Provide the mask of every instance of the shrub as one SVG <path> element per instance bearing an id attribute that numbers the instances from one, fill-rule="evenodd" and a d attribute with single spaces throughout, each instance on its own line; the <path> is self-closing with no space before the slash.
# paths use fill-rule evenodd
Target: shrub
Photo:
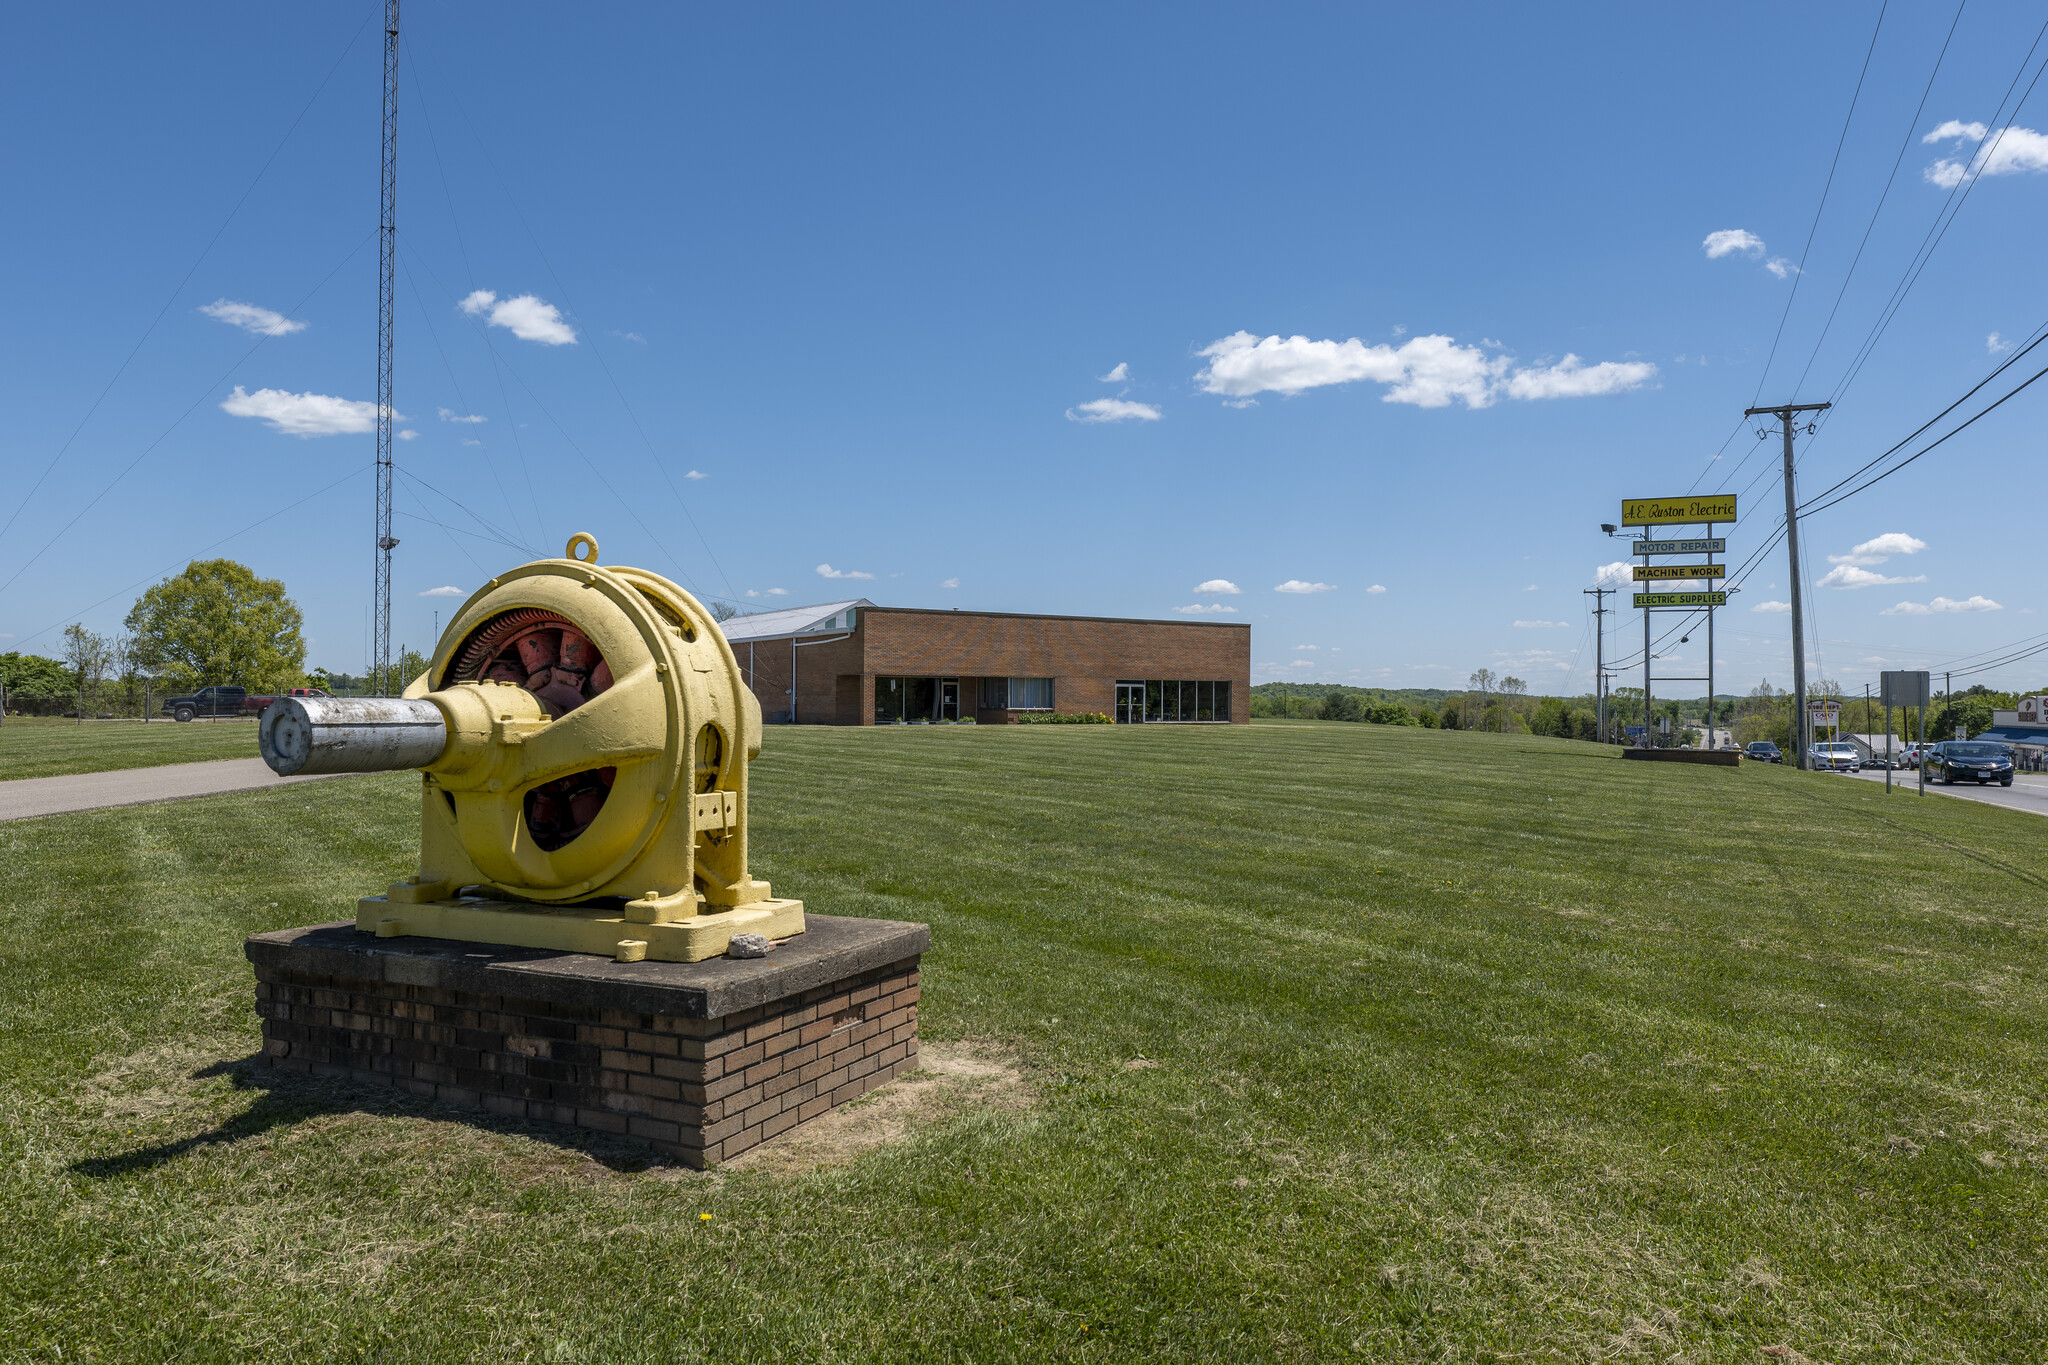
<path id="1" fill-rule="evenodd" d="M 1069 713 L 1049 712 L 1028 712 L 1017 715 L 1016 724 L 1113 724 L 1113 719 L 1109 715 L 1099 712 Z"/>
<path id="2" fill-rule="evenodd" d="M 1357 695 L 1344 692 L 1331 692 L 1324 697 L 1317 711 L 1318 718 L 1328 721 L 1358 722 L 1367 719 L 1366 711 Z"/>
<path id="3" fill-rule="evenodd" d="M 1374 724 L 1412 726 L 1417 724 L 1415 717 L 1406 705 L 1397 701 L 1380 701 L 1373 704 L 1365 710 L 1364 719 Z"/>

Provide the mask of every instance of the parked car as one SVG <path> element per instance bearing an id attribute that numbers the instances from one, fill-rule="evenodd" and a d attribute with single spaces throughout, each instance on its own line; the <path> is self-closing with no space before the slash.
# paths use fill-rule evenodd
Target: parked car
<path id="1" fill-rule="evenodd" d="M 1783 763 L 1783 754 L 1773 742 L 1765 741 L 1751 742 L 1743 748 L 1743 757 L 1753 761 L 1775 763 Z"/>
<path id="2" fill-rule="evenodd" d="M 324 690 L 314 687 L 295 687 L 289 689 L 286 695 L 296 698 L 306 697 L 315 698 L 325 698 L 331 695 Z"/>
<path id="3" fill-rule="evenodd" d="M 215 685 L 202 688 L 193 694 L 167 697 L 161 710 L 178 722 L 188 722 L 201 717 L 217 718 L 259 714 L 278 698 L 275 694 L 251 694 L 244 687 L 232 685 Z M 308 695 L 326 695 L 314 689 L 300 689 L 298 693 Z"/>
<path id="4" fill-rule="evenodd" d="M 1862 751 L 1851 741 L 1830 741 L 1811 744 L 1808 753 L 1809 765 L 1816 770 L 1858 772 L 1862 765 Z"/>
<path id="5" fill-rule="evenodd" d="M 1994 781 L 2011 787 L 2015 768 L 2010 751 L 2005 745 L 1987 741 L 1947 741 L 1931 747 L 1926 758 L 1925 776 L 1952 785 L 1958 781 L 1974 781 L 1982 786 Z"/>

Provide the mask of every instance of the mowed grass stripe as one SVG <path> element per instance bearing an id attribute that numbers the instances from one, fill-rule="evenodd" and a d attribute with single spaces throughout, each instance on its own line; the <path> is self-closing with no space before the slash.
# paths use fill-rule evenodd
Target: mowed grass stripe
<path id="1" fill-rule="evenodd" d="M 1034 1104 L 928 1126 L 847 1166 L 794 1177 L 641 1173 L 592 1164 L 575 1143 L 368 1094 L 264 1089 L 233 1063 L 254 1048 L 244 933 L 346 915 L 354 896 L 410 869 L 417 785 L 400 775 L 5 826 L 0 844 L 16 874 L 0 929 L 0 1162 L 0 1339 L 114 1359 L 290 1350 L 305 1354 L 651 1360 L 1756 1358 L 1766 1344 L 1838 1360 L 2033 1360 L 2048 1324 L 2041 1272 L 2042 943 L 2038 817 L 1781 769 L 1667 768 L 1556 740 L 1283 722 L 1242 728 L 772 730 L 754 775 L 756 871 L 818 911 L 929 920 L 922 1031 L 1009 1048 L 1031 1076 Z"/>

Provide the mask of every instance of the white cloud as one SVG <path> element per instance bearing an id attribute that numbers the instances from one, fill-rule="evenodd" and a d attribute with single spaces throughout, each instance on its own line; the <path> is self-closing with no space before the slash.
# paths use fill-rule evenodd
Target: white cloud
<path id="1" fill-rule="evenodd" d="M 1980 143 L 1989 129 L 1981 122 L 1964 123 L 1953 119 L 1945 122 L 1924 136 L 1922 140 L 1923 145 L 1955 139 L 1960 139 Z"/>
<path id="2" fill-rule="evenodd" d="M 844 579 L 873 580 L 876 576 L 871 573 L 859 571 L 848 571 L 834 570 L 829 564 L 821 563 L 816 568 L 815 572 L 822 577 L 829 579 Z"/>
<path id="3" fill-rule="evenodd" d="M 1994 331 L 1988 334 L 1986 342 L 1987 353 L 1994 355 L 1999 354 L 2012 349 L 2012 343 L 2002 340 L 1999 332 Z"/>
<path id="4" fill-rule="evenodd" d="M 1292 647 L 1296 652 L 1311 651 L 1316 651 L 1319 647 L 1313 644 L 1303 644 Z"/>
<path id="5" fill-rule="evenodd" d="M 789 595 L 789 589 L 777 587 L 762 591 L 750 589 L 744 594 L 749 597 L 770 596 L 782 596 Z"/>
<path id="6" fill-rule="evenodd" d="M 704 480 L 710 476 L 696 469 L 689 469 L 684 476 L 686 480 Z"/>
<path id="7" fill-rule="evenodd" d="M 1840 564 L 1817 582 L 1818 587 L 1845 589 L 1853 589 L 1923 582 L 1927 581 L 1927 575 L 1901 576 L 1889 576 L 1850 564 Z"/>
<path id="8" fill-rule="evenodd" d="M 1711 232 L 1703 241 L 1702 245 L 1708 259 L 1717 259 L 1737 252 L 1758 258 L 1765 252 L 1764 240 L 1744 229 L 1728 229 Z"/>
<path id="9" fill-rule="evenodd" d="M 1067 420 L 1086 423 L 1112 423 L 1135 419 L 1146 421 L 1158 421 L 1162 415 L 1161 410 L 1150 404 L 1120 399 L 1096 399 L 1066 410 Z"/>
<path id="10" fill-rule="evenodd" d="M 1657 374 L 1654 364 L 1604 362 L 1589 367 L 1574 354 L 1554 365 L 1512 370 L 1511 356 L 1489 357 L 1481 347 L 1463 346 L 1443 335 L 1416 336 L 1396 348 L 1382 343 L 1368 346 L 1356 337 L 1341 341 L 1271 335 L 1262 339 L 1241 330 L 1197 352 L 1210 363 L 1194 377 L 1204 391 L 1238 399 L 1268 391 L 1290 396 L 1315 388 L 1364 380 L 1388 386 L 1381 401 L 1435 408 L 1462 401 L 1472 409 L 1490 406 L 1501 396 L 1524 400 L 1609 394 L 1636 387 Z"/>
<path id="11" fill-rule="evenodd" d="M 1858 544 L 1847 554 L 1827 556 L 1829 563 L 1839 565 L 1875 566 L 1884 563 L 1892 556 L 1916 554 L 1928 547 L 1926 542 L 1907 533 L 1888 532 Z"/>
<path id="12" fill-rule="evenodd" d="M 1656 365 L 1646 362 L 1603 362 L 1588 367 L 1575 354 L 1568 354 L 1554 366 L 1523 369 L 1510 376 L 1505 387 L 1508 397 L 1528 400 L 1567 397 L 1603 396 L 1639 387 L 1657 374 Z"/>
<path id="13" fill-rule="evenodd" d="M 1315 661 L 1306 659 L 1291 660 L 1290 667 L 1315 667 Z"/>
<path id="14" fill-rule="evenodd" d="M 463 438 L 460 443 L 464 447 L 480 447 L 483 443 L 478 440 L 470 438 Z"/>
<path id="15" fill-rule="evenodd" d="M 1372 584 L 1364 591 L 1369 595 L 1373 595 L 1384 594 L 1387 590 L 1384 585 L 1376 584 Z"/>
<path id="16" fill-rule="evenodd" d="M 1539 591 L 1539 585 L 1533 583 L 1526 586 L 1522 591 L 1529 592 Z"/>
<path id="17" fill-rule="evenodd" d="M 630 331 L 609 330 L 607 334 L 613 337 L 644 345 L 646 340 L 643 335 Z"/>
<path id="18" fill-rule="evenodd" d="M 406 429 L 397 431 L 395 434 L 396 439 L 406 441 L 417 439 L 418 435 L 417 431 Z"/>
<path id="19" fill-rule="evenodd" d="M 305 330 L 309 324 L 260 306 L 221 298 L 210 304 L 200 307 L 198 312 L 257 336 L 286 336 Z"/>
<path id="20" fill-rule="evenodd" d="M 1516 620 L 1512 623 L 1515 628 L 1556 628 L 1563 627 L 1568 623 L 1548 620 Z"/>
<path id="21" fill-rule="evenodd" d="M 534 295 L 522 295 L 500 301 L 492 291 L 477 289 L 459 303 L 460 310 L 472 316 L 483 316 L 489 325 L 507 328 L 518 338 L 553 346 L 575 343 L 579 339 L 573 328 L 563 320 L 557 308 Z"/>
<path id="22" fill-rule="evenodd" d="M 1240 587 L 1228 580 L 1218 578 L 1205 581 L 1192 590 L 1198 594 L 1222 594 L 1235 595 L 1243 592 Z"/>
<path id="23" fill-rule="evenodd" d="M 258 418 L 280 433 L 302 437 L 367 433 L 375 430 L 378 408 L 375 403 L 309 393 L 295 394 L 285 390 L 261 389 L 250 395 L 239 384 L 219 407 L 232 416 Z M 394 421 L 408 420 L 393 412 Z"/>
<path id="24" fill-rule="evenodd" d="M 1204 605 L 1198 603 L 1174 608 L 1176 612 L 1183 614 L 1233 614 L 1237 611 L 1235 607 L 1219 603 Z"/>
<path id="25" fill-rule="evenodd" d="M 1098 382 L 1109 383 L 1126 382 L 1130 377 L 1128 364 L 1120 361 L 1111 371 L 1104 375 L 1098 377 Z"/>
<path id="26" fill-rule="evenodd" d="M 1884 609 L 1882 615 L 1919 615 L 1981 612 L 2003 610 L 2002 605 L 1981 595 L 1974 595 L 1967 599 L 1959 600 L 1938 596 L 1926 604 L 1903 601 L 1890 608 Z"/>
<path id="27" fill-rule="evenodd" d="M 1951 158 L 1939 159 L 1924 169 L 1923 176 L 1930 183 L 1945 189 L 1954 187 L 1968 175 L 1983 177 L 2048 171 L 2048 135 L 2013 124 L 1993 134 L 1981 123 L 1963 124 L 1951 119 L 1923 138 L 1924 143 L 1955 139 L 1981 143 L 1967 164 Z"/>
<path id="28" fill-rule="evenodd" d="M 1253 407 L 1259 406 L 1257 398 L 1245 398 L 1234 400 L 1224 400 L 1223 407 L 1241 410 Z"/>
<path id="29" fill-rule="evenodd" d="M 939 585 L 942 589 L 957 589 L 960 585 L 960 578 L 956 576 L 941 581 Z"/>
<path id="30" fill-rule="evenodd" d="M 425 590 L 416 595 L 423 597 L 452 597 L 467 596 L 465 590 L 450 584 Z"/>
<path id="31" fill-rule="evenodd" d="M 1291 579 L 1276 586 L 1273 591 L 1290 594 L 1310 594 L 1334 590 L 1335 585 L 1318 582 L 1309 582 L 1301 580 Z"/>
<path id="32" fill-rule="evenodd" d="M 1759 603 L 1750 609 L 1754 613 L 1789 614 L 1791 610 L 1790 603 L 1772 600 Z"/>
<path id="33" fill-rule="evenodd" d="M 1617 587 L 1631 583 L 1634 565 L 1627 561 L 1615 561 L 1598 567 L 1594 574 L 1596 587 Z"/>
<path id="34" fill-rule="evenodd" d="M 1782 280 L 1793 274 L 1803 274 L 1802 270 L 1786 258 L 1775 257 L 1766 261 L 1764 267 L 1777 278 Z"/>
<path id="35" fill-rule="evenodd" d="M 449 408 L 442 407 L 437 409 L 439 419 L 445 422 L 464 424 L 482 424 L 488 421 L 487 416 L 472 414 L 466 415 L 457 413 Z"/>

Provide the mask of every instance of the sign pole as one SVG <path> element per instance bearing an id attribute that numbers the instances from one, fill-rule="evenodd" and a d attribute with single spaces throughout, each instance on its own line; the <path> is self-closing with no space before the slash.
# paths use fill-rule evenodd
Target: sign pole
<path id="1" fill-rule="evenodd" d="M 1925 774 L 1925 702 L 1924 697 L 1919 710 L 1919 721 L 1918 725 L 1919 737 L 1919 794 L 1924 797 L 1926 785 Z"/>
<path id="2" fill-rule="evenodd" d="M 1654 748 L 1651 664 L 1651 634 L 1652 610 L 1646 605 L 1643 610 L 1644 644 L 1644 747 Z M 1645 539 L 1654 538 L 1654 526 L 1645 526 L 1643 534 Z M 1644 554 L 1643 560 L 1646 567 L 1649 562 L 1649 556 Z"/>
<path id="3" fill-rule="evenodd" d="M 1706 746 L 1709 752 L 1714 751 L 1715 723 L 1714 656 L 1714 608 L 1710 605 L 1707 610 L 1708 642 L 1708 681 Z M 1708 538 L 1713 538 L 1714 526 L 1711 522 L 1707 524 Z M 1710 589 L 1714 581 L 1710 579 L 1705 582 Z"/>
<path id="4" fill-rule="evenodd" d="M 1886 775 L 1886 790 L 1888 795 L 1892 787 L 1893 743 L 1893 732 L 1892 707 L 1888 704 L 1886 708 L 1887 730 L 1887 741 L 1886 756 L 1887 760 Z"/>

